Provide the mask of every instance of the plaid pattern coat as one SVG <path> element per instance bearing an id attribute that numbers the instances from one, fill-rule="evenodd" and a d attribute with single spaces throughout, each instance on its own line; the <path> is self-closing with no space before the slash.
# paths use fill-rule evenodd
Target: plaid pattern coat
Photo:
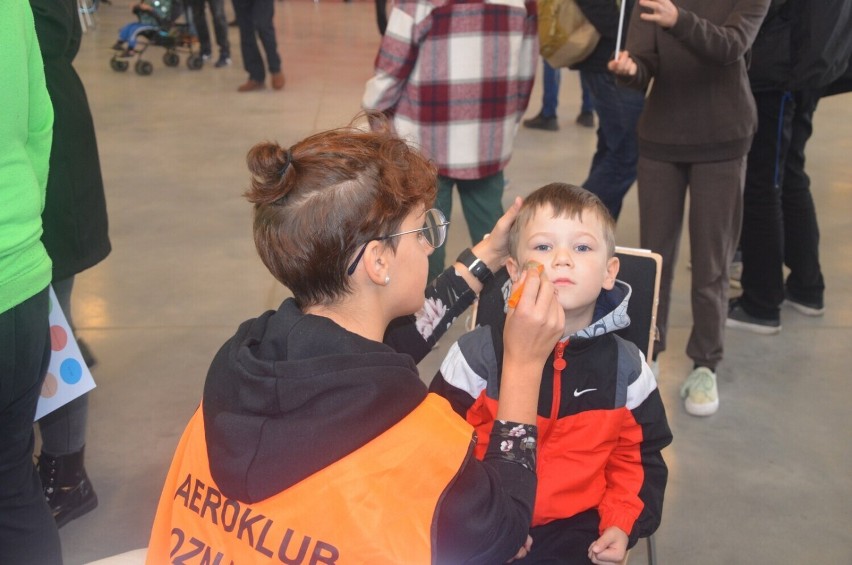
<path id="1" fill-rule="evenodd" d="M 364 108 L 382 111 L 392 116 L 397 133 L 419 148 L 437 164 L 439 174 L 456 179 L 479 179 L 500 172 L 509 162 L 516 129 L 528 105 L 539 55 L 535 0 L 400 0 L 394 7 L 376 60 L 374 77 L 368 81 L 362 103 Z"/>

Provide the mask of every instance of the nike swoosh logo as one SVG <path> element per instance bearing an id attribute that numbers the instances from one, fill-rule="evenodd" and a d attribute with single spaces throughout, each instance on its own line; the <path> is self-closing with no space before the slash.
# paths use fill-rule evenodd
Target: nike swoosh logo
<path id="1" fill-rule="evenodd" d="M 578 397 L 584 394 L 590 392 L 598 390 L 595 388 L 588 388 L 590 389 L 579 390 L 575 389 L 574 394 L 573 392 L 574 397 Z"/>

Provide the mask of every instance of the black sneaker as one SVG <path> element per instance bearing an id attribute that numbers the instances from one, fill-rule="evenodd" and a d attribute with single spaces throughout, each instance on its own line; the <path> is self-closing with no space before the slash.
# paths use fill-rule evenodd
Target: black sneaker
<path id="1" fill-rule="evenodd" d="M 532 118 L 523 121 L 523 126 L 532 129 L 539 129 L 549 131 L 559 131 L 559 126 L 557 116 L 545 117 L 540 113 Z"/>
<path id="2" fill-rule="evenodd" d="M 779 334 L 782 328 L 779 319 L 772 319 L 760 318 L 750 315 L 743 309 L 739 299 L 732 299 L 729 303 L 729 309 L 725 327 L 744 330 L 763 335 L 774 335 Z"/>
<path id="3" fill-rule="evenodd" d="M 593 112 L 587 111 L 583 111 L 576 117 L 575 123 L 583 127 L 592 128 L 594 127 L 594 116 Z"/>
<path id="4" fill-rule="evenodd" d="M 224 55 L 220 55 L 219 59 L 217 61 L 214 65 L 215 68 L 222 68 L 230 65 L 231 63 L 231 58 L 228 56 Z"/>

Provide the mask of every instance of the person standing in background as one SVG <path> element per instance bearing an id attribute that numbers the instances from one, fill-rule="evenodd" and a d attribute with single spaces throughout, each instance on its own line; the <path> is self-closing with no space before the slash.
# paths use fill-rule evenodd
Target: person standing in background
<path id="1" fill-rule="evenodd" d="M 619 28 L 619 5 L 614 0 L 577 0 L 577 5 L 601 36 L 596 48 L 587 58 L 571 67 L 580 72 L 581 82 L 591 95 L 592 102 L 598 115 L 597 144 L 588 175 L 582 186 L 599 197 L 617 222 L 625 195 L 636 179 L 638 153 L 637 124 L 644 105 L 644 93 L 618 84 L 615 77 L 608 71 L 607 64 L 613 59 Z M 629 20 L 634 4 L 633 0 L 624 0 L 625 4 L 625 23 Z M 626 24 L 621 36 L 627 36 Z"/>
<path id="2" fill-rule="evenodd" d="M 57 528 L 44 498 L 38 474 L 33 461 L 35 437 L 33 422 L 41 389 L 51 354 L 48 316 L 51 261 L 42 242 L 42 213 L 47 182 L 52 134 L 53 111 L 45 82 L 43 66 L 31 10 L 27 2 L 5 3 L 0 23 L 0 123 L 0 563 L 20 565 L 52 565 L 63 562 Z"/>
<path id="3" fill-rule="evenodd" d="M 228 35 L 228 26 L 224 6 L 224 0 L 191 0 L 192 17 L 201 47 L 202 58 L 208 59 L 212 54 L 212 47 L 206 17 L 205 4 L 209 4 L 217 44 L 220 50 L 219 57 L 213 67 L 220 68 L 231 65 L 230 46 Z"/>
<path id="4" fill-rule="evenodd" d="M 233 0 L 233 4 L 239 29 L 241 50 L 245 70 L 249 73 L 248 80 L 237 88 L 238 92 L 250 92 L 265 89 L 266 68 L 257 43 L 259 38 L 266 55 L 266 65 L 271 75 L 271 85 L 276 90 L 281 90 L 285 84 L 285 77 L 281 69 L 281 59 L 278 52 L 276 34 L 273 20 L 274 16 L 274 0 Z"/>
<path id="5" fill-rule="evenodd" d="M 640 0 L 631 17 L 626 49 L 607 65 L 623 83 L 644 92 L 654 79 L 639 122 L 638 192 L 640 213 L 640 246 L 662 254 L 663 264 L 658 317 L 659 340 L 654 356 L 666 349 L 669 308 L 688 188 L 689 200 L 689 235 L 692 264 L 691 299 L 693 324 L 686 351 L 695 365 L 680 389 L 686 411 L 693 416 L 710 416 L 719 408 L 716 368 L 723 358 L 725 322 L 728 308 L 729 270 L 738 243 L 742 217 L 742 197 L 747 155 L 757 124 L 755 104 L 748 82 L 746 58 L 769 7 L 770 0 L 679 0 L 677 6 L 669 0 Z"/>
<path id="6" fill-rule="evenodd" d="M 82 33 L 75 0 L 30 0 L 42 54 L 47 87 L 55 112 L 46 201 L 42 217 L 44 229 L 42 240 L 53 263 L 52 284 L 60 305 L 70 325 L 74 329 L 71 298 L 75 275 L 101 262 L 111 252 L 105 197 L 93 120 L 83 84 L 72 64 L 79 49 Z M 39 422 L 42 444 L 38 465 L 45 496 L 59 527 L 97 507 L 97 498 L 84 467 L 84 453 L 88 407 L 88 392 L 41 418 Z M 88 365 L 94 365 L 94 359 L 84 343 L 80 341 L 80 348 Z"/>
<path id="7" fill-rule="evenodd" d="M 561 80 L 561 69 L 553 67 L 542 57 L 542 107 L 539 113 L 532 118 L 523 121 L 523 126 L 532 129 L 539 129 L 549 131 L 559 131 L 557 110 Z M 594 106 L 589 89 L 581 77 L 581 109 L 575 120 L 576 125 L 590 128 L 594 127 Z"/>
<path id="8" fill-rule="evenodd" d="M 848 63 L 852 48 L 852 4 L 847 0 L 833 0 L 816 3 L 805 0 L 775 0 L 755 42 L 749 75 L 758 113 L 758 128 L 748 156 L 745 187 L 742 238 L 742 295 L 730 303 L 726 326 L 767 335 L 781 332 L 781 305 L 785 303 L 806 316 L 821 316 L 824 312 L 824 281 L 819 259 L 819 228 L 808 175 L 805 171 L 805 146 L 813 131 L 813 114 L 825 88 L 842 75 Z M 785 280 L 783 270 L 784 264 L 791 270 Z"/>
<path id="9" fill-rule="evenodd" d="M 376 59 L 374 76 L 367 83 L 361 107 L 393 115 L 393 127 L 401 137 L 414 144 L 438 166 L 438 192 L 436 206 L 448 219 L 452 215 L 452 187 L 457 187 L 472 243 L 480 241 L 502 215 L 502 198 L 505 185 L 503 171 L 511 157 L 515 134 L 528 105 L 538 59 L 536 9 L 534 0 L 486 0 L 437 2 L 433 0 L 405 0 L 395 4 Z M 441 248 L 429 256 L 429 281 L 443 272 L 446 250 Z"/>

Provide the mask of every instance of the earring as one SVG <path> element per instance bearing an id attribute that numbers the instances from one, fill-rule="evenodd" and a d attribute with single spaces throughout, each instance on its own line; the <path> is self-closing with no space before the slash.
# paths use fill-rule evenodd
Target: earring
<path id="1" fill-rule="evenodd" d="M 389 275 L 386 275 L 384 282 L 384 283 L 386 286 L 390 283 L 390 279 L 391 280 Z"/>

